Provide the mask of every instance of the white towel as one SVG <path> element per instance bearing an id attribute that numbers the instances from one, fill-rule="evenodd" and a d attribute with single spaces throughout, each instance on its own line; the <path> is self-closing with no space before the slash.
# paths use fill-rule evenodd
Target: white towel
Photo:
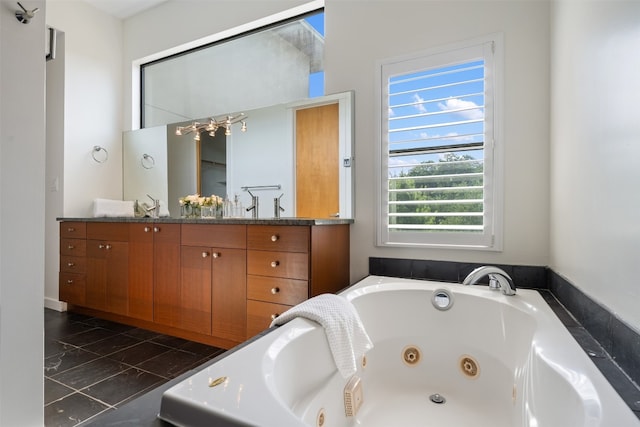
<path id="1" fill-rule="evenodd" d="M 366 332 L 354 306 L 344 297 L 332 294 L 323 294 L 305 301 L 283 313 L 272 322 L 271 326 L 281 325 L 297 317 L 302 317 L 316 322 L 323 326 L 334 360 L 339 371 L 344 378 L 348 378 L 357 372 L 357 360 L 374 346 Z"/>
<path id="2" fill-rule="evenodd" d="M 102 199 L 96 198 L 93 203 L 93 217 L 135 217 L 134 208 L 134 201 L 126 201 L 106 199 Z"/>
<path id="3" fill-rule="evenodd" d="M 160 206 L 159 213 L 159 217 L 169 217 L 170 215 L 167 205 L 163 200 L 160 200 L 159 203 L 159 208 Z"/>

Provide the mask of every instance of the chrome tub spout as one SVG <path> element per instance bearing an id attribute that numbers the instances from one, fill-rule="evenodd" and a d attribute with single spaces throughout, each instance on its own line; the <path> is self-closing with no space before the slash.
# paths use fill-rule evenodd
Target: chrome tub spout
<path id="1" fill-rule="evenodd" d="M 483 266 L 475 269 L 463 280 L 463 285 L 472 285 L 478 282 L 482 277 L 489 276 L 489 285 L 491 289 L 497 290 L 501 290 L 504 295 L 516 295 L 516 287 L 511 277 L 503 270 L 497 267 L 491 266 Z"/>

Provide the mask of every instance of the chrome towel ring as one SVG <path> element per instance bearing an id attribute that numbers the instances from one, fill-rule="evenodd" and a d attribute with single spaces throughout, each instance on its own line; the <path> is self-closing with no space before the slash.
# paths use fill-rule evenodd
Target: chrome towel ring
<path id="1" fill-rule="evenodd" d="M 141 159 L 141 164 L 143 168 L 148 169 L 152 169 L 155 165 L 155 159 L 151 155 L 144 153 Z"/>
<path id="2" fill-rule="evenodd" d="M 108 159 L 108 151 L 103 147 L 97 145 L 93 147 L 92 156 L 93 160 L 97 162 L 98 163 L 103 163 L 107 161 Z M 102 150 L 105 153 L 102 155 L 98 155 Z"/>

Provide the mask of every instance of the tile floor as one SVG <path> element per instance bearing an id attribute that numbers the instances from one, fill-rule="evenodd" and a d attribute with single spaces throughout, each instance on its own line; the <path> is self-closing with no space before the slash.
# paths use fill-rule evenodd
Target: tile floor
<path id="1" fill-rule="evenodd" d="M 45 383 L 44 410 L 45 427 L 74 426 L 99 414 L 114 410 L 132 399 L 213 358 L 225 350 L 97 318 L 45 309 L 44 379 Z"/>

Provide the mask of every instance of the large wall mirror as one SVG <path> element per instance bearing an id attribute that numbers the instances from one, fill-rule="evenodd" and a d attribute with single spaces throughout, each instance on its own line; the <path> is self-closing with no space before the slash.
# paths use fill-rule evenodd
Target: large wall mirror
<path id="1" fill-rule="evenodd" d="M 179 197 L 197 193 L 206 196 L 213 194 L 238 200 L 245 208 L 251 204 L 250 192 L 259 197 L 259 218 L 274 218 L 274 198 L 280 198 L 280 205 L 284 208 L 281 217 L 353 218 L 353 119 L 354 95 L 352 91 L 245 111 L 247 132 L 240 132 L 240 125 L 234 125 L 230 136 L 218 131 L 214 138 L 203 132 L 199 141 L 194 140 L 193 134 L 176 135 L 175 127 L 189 125 L 189 121 L 125 132 L 123 136 L 123 190 L 125 200 L 149 201 L 148 194 L 167 203 L 171 217 L 180 217 Z M 195 121 L 206 122 L 208 116 Z"/>

